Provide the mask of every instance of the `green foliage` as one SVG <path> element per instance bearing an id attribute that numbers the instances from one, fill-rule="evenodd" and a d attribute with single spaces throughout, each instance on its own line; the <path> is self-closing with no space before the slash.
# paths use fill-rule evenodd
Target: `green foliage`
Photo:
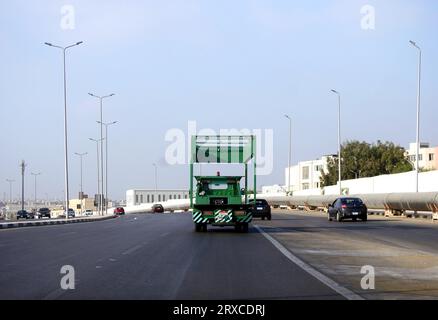
<path id="1" fill-rule="evenodd" d="M 374 144 L 369 144 L 365 142 L 353 141 L 347 141 L 342 147 L 341 151 L 342 161 L 342 180 L 348 180 L 358 178 L 371 177 L 380 175 L 407 172 L 413 169 L 411 164 L 404 156 L 405 149 L 390 142 L 383 142 L 379 141 Z M 321 186 L 337 185 L 338 177 L 338 161 L 336 157 L 329 160 L 327 174 L 323 173 L 321 177 Z"/>

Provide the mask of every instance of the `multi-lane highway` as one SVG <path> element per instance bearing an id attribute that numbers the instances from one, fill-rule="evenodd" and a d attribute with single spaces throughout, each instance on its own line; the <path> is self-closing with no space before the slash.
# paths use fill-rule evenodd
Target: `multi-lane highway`
<path id="1" fill-rule="evenodd" d="M 361 299 L 438 298 L 438 225 L 427 222 L 396 219 L 372 218 L 366 223 L 331 223 L 321 214 L 283 211 L 274 213 L 272 221 L 255 220 L 249 234 L 235 233 L 233 229 L 212 228 L 206 233 L 194 233 L 190 214 L 157 214 L 129 215 L 110 220 L 92 223 L 0 230 L 0 299 Z M 365 265 L 374 266 L 376 273 L 375 290 L 362 290 L 361 285 L 361 268 Z M 75 290 L 61 290 L 60 281 L 63 276 L 60 272 L 63 265 L 72 265 L 75 271 Z"/>

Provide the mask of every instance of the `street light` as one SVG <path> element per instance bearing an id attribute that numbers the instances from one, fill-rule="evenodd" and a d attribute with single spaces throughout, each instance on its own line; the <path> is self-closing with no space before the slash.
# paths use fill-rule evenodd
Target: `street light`
<path id="1" fill-rule="evenodd" d="M 108 197 L 108 127 L 117 123 L 117 121 L 115 121 L 108 123 L 102 123 L 99 121 L 97 122 L 105 126 L 105 145 L 106 143 L 105 150 L 105 158 L 106 156 L 105 163 L 105 203 L 104 201 L 105 207 L 105 213 L 107 213 Z"/>
<path id="2" fill-rule="evenodd" d="M 31 175 L 35 176 L 34 177 L 34 205 L 36 205 L 37 199 L 37 176 L 41 175 L 41 172 L 35 173 L 31 172 Z"/>
<path id="3" fill-rule="evenodd" d="M 70 48 L 77 46 L 84 42 L 80 41 L 72 45 L 65 47 L 54 45 L 45 41 L 45 45 L 63 50 L 63 62 L 64 84 L 64 154 L 65 184 L 65 207 L 67 211 L 66 218 L 68 220 L 69 196 L 69 192 L 68 169 L 68 141 L 67 118 L 67 91 L 66 68 L 66 51 Z"/>
<path id="4" fill-rule="evenodd" d="M 94 142 L 96 143 L 97 151 L 97 178 L 98 196 L 98 204 L 97 202 L 98 215 L 102 214 L 101 213 L 101 207 L 100 182 L 100 172 L 99 149 L 99 143 L 102 142 L 102 139 L 97 139 L 89 138 L 89 140 Z"/>
<path id="5" fill-rule="evenodd" d="M 80 157 L 80 191 L 81 209 L 81 216 L 83 213 L 83 157 L 86 155 L 88 155 L 87 151 L 86 153 L 76 153 L 74 154 Z"/>
<path id="6" fill-rule="evenodd" d="M 339 195 L 342 195 L 341 176 L 341 97 L 340 93 L 335 90 L 332 89 L 331 92 L 335 93 L 338 97 L 338 174 L 339 174 L 338 178 L 339 184 Z"/>
<path id="7" fill-rule="evenodd" d="M 290 194 L 291 176 L 291 152 L 292 134 L 292 120 L 290 116 L 289 115 L 285 115 L 285 116 L 289 121 L 289 146 L 288 165 L 288 194 Z"/>
<path id="8" fill-rule="evenodd" d="M 12 185 L 14 181 L 15 183 L 15 180 L 10 179 L 6 179 L 6 180 L 9 184 L 10 190 L 10 194 L 9 198 L 10 198 L 9 202 L 11 205 L 12 201 Z"/>
<path id="9" fill-rule="evenodd" d="M 104 141 L 103 134 L 103 99 L 111 97 L 115 95 L 114 93 L 107 95 L 103 96 L 99 96 L 92 93 L 89 93 L 89 95 L 95 98 L 99 99 L 100 103 L 100 144 L 101 164 L 101 168 L 100 166 L 102 180 L 101 178 L 101 189 L 103 194 L 104 186 L 104 177 L 103 179 L 104 174 L 103 169 L 104 171 L 103 158 L 103 139 Z M 100 200 L 100 202 L 103 202 L 102 195 L 99 194 Z"/>
<path id="10" fill-rule="evenodd" d="M 416 132 L 416 161 L 415 165 L 416 177 L 416 191 L 418 194 L 419 188 L 419 162 L 420 140 L 420 114 L 421 92 L 421 72 L 422 56 L 422 52 L 420 47 L 415 42 L 411 40 L 412 41 L 409 41 L 411 45 L 417 49 L 418 49 L 419 53 L 418 70 L 418 77 L 417 100 L 417 109 Z"/>
<path id="11" fill-rule="evenodd" d="M 158 199 L 157 196 L 158 198 L 157 191 L 158 193 L 157 182 L 157 164 L 155 163 L 153 163 L 153 165 L 155 169 L 155 201 L 153 202 L 157 202 L 158 200 Z"/>

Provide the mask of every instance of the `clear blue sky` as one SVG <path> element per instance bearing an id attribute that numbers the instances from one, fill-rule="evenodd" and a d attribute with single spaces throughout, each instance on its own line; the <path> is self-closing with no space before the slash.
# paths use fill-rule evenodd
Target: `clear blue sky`
<path id="1" fill-rule="evenodd" d="M 96 191 L 95 147 L 87 138 L 97 136 L 98 105 L 87 93 L 105 94 L 115 92 L 116 96 L 105 102 L 105 121 L 119 120 L 119 124 L 110 131 L 111 162 L 110 195 L 121 200 L 127 188 L 154 187 L 152 162 L 160 162 L 160 188 L 182 188 L 187 186 L 188 172 L 185 166 L 168 167 L 162 163 L 167 144 L 163 137 L 169 128 L 186 129 L 187 121 L 196 120 L 199 128 L 267 128 L 275 131 L 274 173 L 260 179 L 261 184 L 284 183 L 283 171 L 287 163 L 288 122 L 282 116 L 288 112 L 294 119 L 293 163 L 336 152 L 337 104 L 335 96 L 329 92 L 331 88 L 339 89 L 343 98 L 343 139 L 356 139 L 373 142 L 379 139 L 393 141 L 405 147 L 415 139 L 416 75 L 417 53 L 407 42 L 412 38 L 423 48 L 422 140 L 438 146 L 438 59 L 438 3 L 434 1 L 383 0 L 379 1 L 292 1 L 232 0 L 202 1 L 189 0 L 169 1 L 22 1 L 0 2 L 0 34 L 2 41 L 0 53 L 0 116 L 1 122 L 0 193 L 9 191 L 6 178 L 19 179 L 19 161 L 24 158 L 28 164 L 28 197 L 33 196 L 33 182 L 30 178 L 30 171 L 41 171 L 39 195 L 62 198 L 63 185 L 63 109 L 61 53 L 42 44 L 47 41 L 62 45 L 84 40 L 83 45 L 72 50 L 68 56 L 70 154 L 77 152 L 90 152 L 85 162 L 85 191 L 90 194 Z M 368 32 L 361 29 L 361 7 L 368 3 L 376 8 L 376 29 Z M 69 3 L 75 7 L 75 30 L 60 29 L 61 7 Z M 76 157 L 70 155 L 71 193 L 76 196 L 79 186 L 79 163 Z M 17 181 L 14 194 L 20 189 Z"/>

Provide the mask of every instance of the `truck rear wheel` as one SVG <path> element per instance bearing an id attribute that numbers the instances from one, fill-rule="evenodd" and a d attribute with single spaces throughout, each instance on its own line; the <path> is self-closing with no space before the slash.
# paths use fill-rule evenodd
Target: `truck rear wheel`
<path id="1" fill-rule="evenodd" d="M 237 232 L 241 232 L 242 227 L 241 224 L 236 224 L 235 227 L 235 231 Z"/>
<path id="2" fill-rule="evenodd" d="M 201 232 L 203 228 L 202 224 L 195 224 L 195 231 L 197 232 Z"/>
<path id="3" fill-rule="evenodd" d="M 245 224 L 242 224 L 241 228 L 241 232 L 244 233 L 248 233 L 249 229 L 249 227 L 248 223 L 243 223 Z"/>

